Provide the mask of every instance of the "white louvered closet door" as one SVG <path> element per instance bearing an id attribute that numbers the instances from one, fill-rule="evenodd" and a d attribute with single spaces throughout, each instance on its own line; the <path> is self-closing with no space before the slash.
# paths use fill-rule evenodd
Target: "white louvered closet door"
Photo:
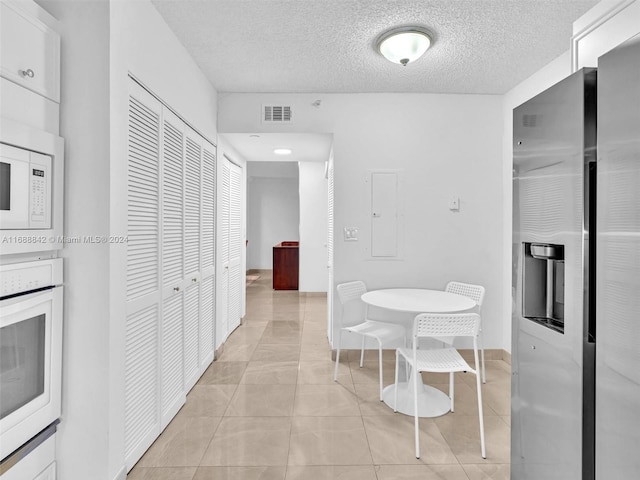
<path id="1" fill-rule="evenodd" d="M 219 272 L 219 278 L 217 285 L 219 292 L 217 292 L 218 308 L 221 318 L 216 322 L 220 329 L 217 333 L 221 336 L 217 343 L 220 343 L 226 339 L 230 333 L 228 320 L 229 272 L 229 210 L 230 204 L 229 200 L 230 190 L 230 162 L 224 156 L 221 161 L 221 177 L 218 215 L 220 219 L 220 239 L 221 243 L 218 248 L 220 252 L 220 257 L 221 268 Z"/>
<path id="2" fill-rule="evenodd" d="M 231 332 L 240 325 L 241 314 L 242 284 L 243 276 L 241 270 L 242 237 L 241 224 L 242 217 L 241 210 L 242 184 L 242 169 L 238 166 L 230 162 L 230 171 L 229 212 L 229 290 L 228 294 L 229 324 L 229 332 Z"/>
<path id="3" fill-rule="evenodd" d="M 327 174 L 328 180 L 328 227 L 327 250 L 328 285 L 327 294 L 327 330 L 328 338 L 333 339 L 333 305 L 334 273 L 333 268 L 334 246 L 334 173 L 333 154 L 331 154 L 328 164 Z"/>
<path id="4" fill-rule="evenodd" d="M 164 429 L 186 401 L 186 394 L 184 386 L 183 312 L 184 246 L 184 186 L 185 124 L 165 107 L 163 113 L 162 178 L 162 279 L 163 291 L 160 356 L 161 370 L 161 429 Z"/>
<path id="5" fill-rule="evenodd" d="M 158 435 L 160 430 L 159 418 L 158 343 L 158 335 L 160 291 L 159 270 L 160 259 L 159 242 L 160 229 L 159 166 L 161 135 L 161 105 L 143 89 L 131 83 L 129 94 L 127 171 L 127 219 L 128 229 L 126 289 L 127 311 L 125 337 L 125 460 L 128 467 L 133 466 Z"/>
<path id="6" fill-rule="evenodd" d="M 185 290 L 184 305 L 184 372 L 185 386 L 187 391 L 198 381 L 200 366 L 199 343 L 200 287 L 199 283 L 201 276 L 200 266 L 201 230 L 202 145 L 203 139 L 187 126 L 186 135 L 185 162 L 185 213 L 184 236 L 185 245 L 184 256 L 184 264 L 187 286 Z"/>
<path id="7" fill-rule="evenodd" d="M 205 141 L 202 150 L 202 167 L 201 244 L 201 263 L 202 277 L 200 294 L 201 308 L 200 313 L 199 352 L 200 369 L 204 370 L 213 361 L 215 342 L 214 334 L 215 324 L 215 274 L 215 223 L 216 147 Z"/>

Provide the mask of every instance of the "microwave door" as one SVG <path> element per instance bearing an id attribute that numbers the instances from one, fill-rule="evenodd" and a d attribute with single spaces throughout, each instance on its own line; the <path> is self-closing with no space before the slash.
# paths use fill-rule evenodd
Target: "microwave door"
<path id="1" fill-rule="evenodd" d="M 0 229 L 4 230 L 11 229 L 23 229 L 29 227 L 29 207 L 30 171 L 30 152 L 5 145 L 0 145 L 0 173 L 1 177 L 0 192 Z"/>

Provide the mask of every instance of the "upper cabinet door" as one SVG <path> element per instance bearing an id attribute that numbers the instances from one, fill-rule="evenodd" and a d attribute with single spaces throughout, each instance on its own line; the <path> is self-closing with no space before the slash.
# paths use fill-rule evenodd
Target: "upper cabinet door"
<path id="1" fill-rule="evenodd" d="M 56 102 L 60 103 L 60 37 L 52 28 L 43 21 L 47 17 L 50 24 L 56 21 L 38 7 L 22 2 L 3 0 L 0 3 L 0 75 L 5 78 Z"/>

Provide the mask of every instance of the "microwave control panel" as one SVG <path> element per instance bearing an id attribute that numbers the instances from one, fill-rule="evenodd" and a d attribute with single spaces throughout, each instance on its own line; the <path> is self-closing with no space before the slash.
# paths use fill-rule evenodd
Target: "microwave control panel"
<path id="1" fill-rule="evenodd" d="M 50 180 L 51 158 L 45 155 L 31 152 L 30 157 L 30 189 L 29 224 L 30 228 L 51 228 L 51 221 L 49 213 L 50 209 L 50 194 L 51 182 Z"/>

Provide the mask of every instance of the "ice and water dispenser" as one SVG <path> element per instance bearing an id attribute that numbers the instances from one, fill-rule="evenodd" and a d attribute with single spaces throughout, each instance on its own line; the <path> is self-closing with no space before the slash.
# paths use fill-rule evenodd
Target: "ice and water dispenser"
<path id="1" fill-rule="evenodd" d="M 536 243 L 530 243 L 524 242 L 523 292 L 523 317 L 541 324 L 553 330 L 564 333 L 564 282 L 565 278 L 564 245 Z"/>

